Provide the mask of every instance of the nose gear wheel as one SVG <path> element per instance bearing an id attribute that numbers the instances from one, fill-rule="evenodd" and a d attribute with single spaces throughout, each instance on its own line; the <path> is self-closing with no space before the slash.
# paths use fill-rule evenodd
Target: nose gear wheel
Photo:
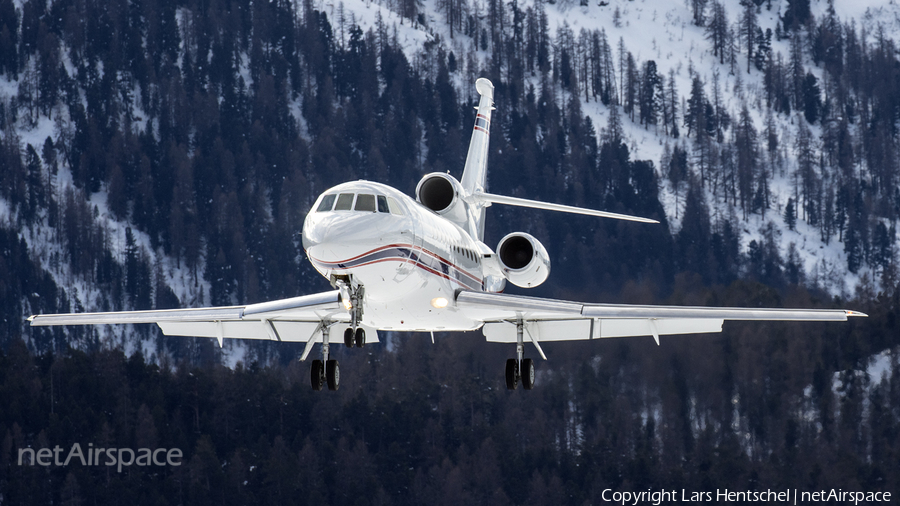
<path id="1" fill-rule="evenodd" d="M 347 348 L 352 348 L 355 344 L 355 334 L 352 328 L 347 328 L 344 333 L 344 343 Z"/>

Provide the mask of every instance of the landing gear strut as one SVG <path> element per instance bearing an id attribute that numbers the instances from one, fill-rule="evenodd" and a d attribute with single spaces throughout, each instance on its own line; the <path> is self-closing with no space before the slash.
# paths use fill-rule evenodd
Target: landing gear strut
<path id="1" fill-rule="evenodd" d="M 364 287 L 353 283 L 349 276 L 332 277 L 331 284 L 340 290 L 341 300 L 350 315 L 350 327 L 345 330 L 343 338 L 345 347 L 363 347 L 366 341 L 365 330 L 359 326 L 362 321 L 363 307 Z M 338 390 L 340 385 L 340 370 L 338 361 L 330 358 L 330 327 L 337 322 L 323 321 L 320 327 L 322 334 L 322 360 L 313 360 L 310 373 L 310 377 L 312 389 L 318 391 L 327 385 L 329 390 Z M 305 359 L 314 342 L 315 333 L 310 339 L 301 360 Z"/>
<path id="2" fill-rule="evenodd" d="M 364 286 L 360 285 L 355 285 L 350 279 L 336 278 L 332 280 L 332 284 L 338 288 L 340 292 L 342 302 L 350 314 L 350 328 L 346 329 L 344 335 L 344 345 L 349 348 L 366 346 L 365 330 L 359 327 L 362 320 L 363 312 L 363 299 L 365 292 Z"/>
<path id="3" fill-rule="evenodd" d="M 327 384 L 329 390 L 333 391 L 338 390 L 340 383 L 340 371 L 338 361 L 329 358 L 330 350 L 329 335 L 330 337 L 329 325 L 326 324 L 322 326 L 322 360 L 313 360 L 311 368 L 311 385 L 313 390 L 318 391 L 322 390 L 323 386 Z"/>
<path id="4" fill-rule="evenodd" d="M 534 386 L 535 378 L 535 370 L 533 360 L 524 358 L 524 322 L 520 319 L 516 320 L 517 332 L 517 341 L 516 346 L 517 358 L 513 359 L 508 359 L 506 363 L 505 373 L 506 385 L 509 390 L 515 390 L 521 380 L 523 388 L 530 391 Z"/>

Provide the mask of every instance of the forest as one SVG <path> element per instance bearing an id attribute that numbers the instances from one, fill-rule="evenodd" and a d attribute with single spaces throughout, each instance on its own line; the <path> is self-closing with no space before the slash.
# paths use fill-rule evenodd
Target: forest
<path id="1" fill-rule="evenodd" d="M 383 2 L 403 23 L 381 18 L 364 31 L 347 11 L 306 2 L 215 0 L 0 0 L 0 454 L 0 504 L 392 503 L 597 504 L 603 489 L 679 488 L 900 490 L 900 330 L 896 223 L 900 213 L 900 60 L 889 32 L 868 33 L 828 12 L 816 18 L 806 0 L 787 0 L 776 31 L 763 31 L 755 20 L 771 1 L 690 0 L 693 24 L 703 29 L 709 49 L 729 73 L 762 75 L 764 86 L 736 111 L 723 106 L 723 88 L 692 73 L 690 90 L 600 30 L 550 29 L 544 2 L 440 0 L 436 3 L 458 51 L 438 33 L 410 52 L 397 34 L 410 26 L 431 28 L 421 1 Z M 336 351 L 346 373 L 340 391 L 327 396 L 308 391 L 308 371 L 296 346 L 253 343 L 234 367 L 210 340 L 163 338 L 154 327 L 117 328 L 111 337 L 92 328 L 28 329 L 25 317 L 34 313 L 244 304 L 320 291 L 329 286 L 307 263 L 298 237 L 304 216 L 319 193 L 352 178 L 381 181 L 411 193 L 423 173 L 461 170 L 477 103 L 472 83 L 482 75 L 496 85 L 488 183 L 492 192 L 650 217 L 664 222 L 657 227 L 492 207 L 485 243 L 519 229 L 541 238 L 553 260 L 552 280 L 529 294 L 578 300 L 733 306 L 846 307 L 869 313 L 868 320 L 837 324 L 728 323 L 724 334 L 626 340 L 548 346 L 535 391 L 509 393 L 502 388 L 502 362 L 513 350 L 485 343 L 480 334 L 386 335 L 389 345 Z M 18 466 L 16 449 L 73 445 L 182 448 L 185 465 L 161 470 Z M 779 247 L 780 230 L 771 225 L 745 247 L 740 240 L 748 215 L 780 214 L 789 228 L 804 222 L 847 254 L 841 270 L 860 274 L 862 283 L 836 295 L 823 273 L 805 269 L 796 249 Z M 625 136 L 627 122 L 658 132 L 668 142 L 662 160 L 638 159 Z M 795 195 L 782 211 L 769 200 L 769 186 L 776 173 L 794 180 Z M 669 187 L 685 202 L 675 228 L 660 199 Z M 609 109 L 607 124 L 594 125 L 583 106 L 599 102 Z M 776 122 L 790 117 L 794 142 L 785 142 Z M 790 55 L 772 50 L 772 41 L 789 41 Z M 732 205 L 735 213 L 712 212 L 720 202 Z"/>

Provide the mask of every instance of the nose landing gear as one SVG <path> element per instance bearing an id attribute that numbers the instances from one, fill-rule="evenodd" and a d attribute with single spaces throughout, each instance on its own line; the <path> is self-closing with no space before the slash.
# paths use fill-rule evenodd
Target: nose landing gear
<path id="1" fill-rule="evenodd" d="M 350 327 L 345 330 L 343 338 L 345 347 L 364 347 L 366 340 L 365 330 L 359 326 L 362 321 L 363 311 L 363 300 L 365 292 L 363 285 L 354 284 L 349 276 L 336 276 L 331 278 L 332 285 L 340 290 L 341 301 L 350 314 Z M 322 360 L 313 360 L 310 373 L 311 386 L 314 391 L 321 391 L 326 384 L 329 390 L 338 390 L 340 383 L 340 370 L 338 361 L 330 358 L 330 336 L 329 327 L 337 322 L 323 321 L 320 327 L 322 334 Z M 301 360 L 305 359 L 313 342 L 311 337 Z"/>
<path id="2" fill-rule="evenodd" d="M 346 329 L 344 333 L 344 343 L 346 347 L 351 348 L 355 346 L 361 348 L 365 346 L 365 331 L 362 327 L 354 329 L 352 327 Z"/>
<path id="3" fill-rule="evenodd" d="M 344 343 L 346 347 L 351 348 L 355 346 L 360 348 L 364 346 L 366 341 L 365 334 L 365 330 L 358 326 L 362 323 L 363 309 L 363 300 L 365 293 L 365 288 L 361 285 L 355 284 L 350 277 L 332 277 L 332 285 L 339 289 L 341 296 L 341 300 L 345 307 L 350 312 L 350 328 L 346 329 L 344 335 Z"/>

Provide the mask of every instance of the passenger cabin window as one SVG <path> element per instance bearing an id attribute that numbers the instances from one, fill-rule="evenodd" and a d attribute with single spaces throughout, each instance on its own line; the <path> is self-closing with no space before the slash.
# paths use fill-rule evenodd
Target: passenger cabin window
<path id="1" fill-rule="evenodd" d="M 368 194 L 359 194 L 356 199 L 356 203 L 354 209 L 357 211 L 361 211 L 376 212 L 376 200 L 374 195 Z"/>
<path id="2" fill-rule="evenodd" d="M 354 194 L 348 193 L 342 193 L 337 197 L 337 201 L 334 210 L 349 210 L 351 209 L 354 197 Z"/>
<path id="3" fill-rule="evenodd" d="M 324 196 L 317 209 L 317 212 L 322 212 L 329 211 L 332 209 L 336 196 L 335 194 L 330 194 Z"/>
<path id="4" fill-rule="evenodd" d="M 386 197 L 378 194 L 377 198 L 378 212 L 383 213 L 389 213 L 388 201 Z"/>

